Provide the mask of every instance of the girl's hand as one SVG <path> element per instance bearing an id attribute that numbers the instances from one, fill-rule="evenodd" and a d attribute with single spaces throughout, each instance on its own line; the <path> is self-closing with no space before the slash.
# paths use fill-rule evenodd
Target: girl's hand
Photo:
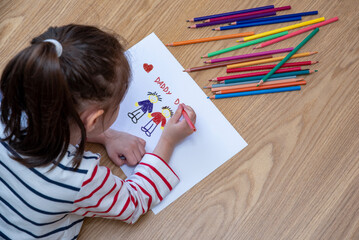
<path id="1" fill-rule="evenodd" d="M 185 110 L 187 113 L 193 124 L 195 124 L 196 120 L 196 115 L 194 111 L 191 107 L 184 104 L 180 104 L 178 108 L 172 118 L 169 120 L 164 129 L 161 137 L 165 138 L 168 142 L 175 146 L 185 138 L 191 134 L 194 132 L 183 117 L 180 121 L 180 119 L 182 115 L 182 111 Z"/>
<path id="2" fill-rule="evenodd" d="M 125 164 L 133 166 L 140 162 L 146 152 L 145 149 L 146 142 L 142 139 L 133 135 L 123 132 L 116 131 L 109 128 L 104 134 L 105 138 L 104 145 L 108 154 L 110 158 L 117 166 L 121 166 Z M 125 159 L 121 158 L 125 157 Z"/>
<path id="3" fill-rule="evenodd" d="M 153 153 L 159 156 L 168 162 L 175 146 L 185 138 L 194 132 L 192 129 L 184 118 L 180 120 L 182 114 L 183 108 L 186 112 L 194 125 L 196 121 L 196 114 L 192 108 L 181 103 L 172 118 L 168 122 L 165 127 L 158 143 Z"/>

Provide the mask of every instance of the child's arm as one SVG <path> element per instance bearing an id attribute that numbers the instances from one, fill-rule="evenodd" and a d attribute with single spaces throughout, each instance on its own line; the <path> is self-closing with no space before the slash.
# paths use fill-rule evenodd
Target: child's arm
<path id="1" fill-rule="evenodd" d="M 176 185 L 180 181 L 176 174 L 167 163 L 169 160 L 175 146 L 193 131 L 185 120 L 180 120 L 183 106 L 194 124 L 196 117 L 194 111 L 189 107 L 181 105 L 174 115 L 166 125 L 161 137 L 153 153 L 145 154 L 142 160 L 136 167 L 133 174 L 125 180 L 123 180 L 112 174 L 108 168 L 97 165 L 93 167 L 93 171 L 89 172 L 85 178 L 80 191 L 77 196 L 75 201 L 73 213 L 90 217 L 101 217 L 122 220 L 129 223 L 134 223 L 139 217 L 161 201 Z"/>
<path id="2" fill-rule="evenodd" d="M 121 220 L 130 223 L 136 222 L 139 217 L 161 201 L 176 185 L 179 181 L 178 177 L 170 167 L 164 161 L 154 154 L 146 154 L 141 161 L 136 167 L 133 175 L 124 180 L 112 174 L 108 167 L 100 166 L 93 161 L 92 171 L 89 171 L 85 177 L 81 187 L 74 201 L 72 213 L 88 217 L 101 217 L 111 219 Z"/>

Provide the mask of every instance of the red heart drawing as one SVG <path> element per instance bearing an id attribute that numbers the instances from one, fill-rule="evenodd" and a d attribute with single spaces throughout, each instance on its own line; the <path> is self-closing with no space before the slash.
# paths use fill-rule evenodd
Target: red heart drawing
<path id="1" fill-rule="evenodd" d="M 144 70 L 148 73 L 153 69 L 153 65 L 151 64 L 144 63 L 143 66 Z"/>

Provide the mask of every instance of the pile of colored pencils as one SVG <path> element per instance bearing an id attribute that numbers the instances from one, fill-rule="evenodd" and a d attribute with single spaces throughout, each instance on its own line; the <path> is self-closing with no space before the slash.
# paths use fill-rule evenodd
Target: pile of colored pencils
<path id="1" fill-rule="evenodd" d="M 226 48 L 211 52 L 200 58 L 208 58 L 257 44 L 253 49 L 259 49 L 279 42 L 300 34 L 310 31 L 312 32 L 302 40 L 302 42 L 295 47 L 271 50 L 220 58 L 213 58 L 204 62 L 205 65 L 190 68 L 183 70 L 186 72 L 192 72 L 221 67 L 227 67 L 226 73 L 235 73 L 237 74 L 216 77 L 208 81 L 217 83 L 204 87 L 206 89 L 210 89 L 214 95 L 207 98 L 214 99 L 243 96 L 290 91 L 296 91 L 301 89 L 301 85 L 307 84 L 302 76 L 317 72 L 317 70 L 303 69 L 303 67 L 312 65 L 318 63 L 318 61 L 306 61 L 286 62 L 290 59 L 304 57 L 313 55 L 318 53 L 314 51 L 310 52 L 296 53 L 319 31 L 319 27 L 338 21 L 338 16 L 327 20 L 323 17 L 321 17 L 265 32 L 255 34 L 252 30 L 240 33 L 188 40 L 166 44 L 168 46 L 178 46 L 227 39 L 238 38 L 239 44 Z M 186 22 L 193 22 L 204 21 L 201 23 L 197 23 L 187 28 L 193 29 L 227 23 L 229 25 L 217 27 L 211 30 L 219 31 L 280 23 L 295 21 L 301 21 L 303 16 L 317 15 L 319 11 L 313 11 L 296 13 L 277 16 L 278 12 L 290 10 L 291 6 L 274 7 L 273 5 L 259 7 L 229 12 L 193 18 Z M 280 63 L 268 65 L 259 65 L 278 61 Z M 273 56 L 273 54 L 286 53 L 286 55 L 280 56 Z M 302 27 L 306 27 L 301 29 L 289 33 L 289 31 Z M 246 72 L 247 70 L 252 72 L 238 74 L 238 72 Z"/>

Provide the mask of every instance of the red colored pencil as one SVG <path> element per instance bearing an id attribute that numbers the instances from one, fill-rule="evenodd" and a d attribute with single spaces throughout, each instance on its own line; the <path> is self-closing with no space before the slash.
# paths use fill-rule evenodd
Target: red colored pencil
<path id="1" fill-rule="evenodd" d="M 257 66 L 243 67 L 238 68 L 228 69 L 225 71 L 228 73 L 238 72 L 251 71 L 258 70 L 271 69 L 275 67 L 277 65 L 261 65 Z M 320 61 L 304 61 L 300 62 L 296 62 L 286 63 L 281 66 L 281 68 L 290 67 L 302 66 L 315 64 L 319 62 Z"/>
<path id="2" fill-rule="evenodd" d="M 259 72 L 255 72 L 242 74 L 225 76 L 221 77 L 217 77 L 213 79 L 209 80 L 210 81 L 220 81 L 232 79 L 249 77 L 256 76 L 265 75 L 271 71 L 261 71 Z M 291 68 L 279 69 L 274 73 L 280 73 L 289 72 L 298 71 L 302 70 L 301 67 L 293 67 Z"/>
<path id="3" fill-rule="evenodd" d="M 184 117 L 188 124 L 194 132 L 195 130 L 196 132 L 196 129 L 194 125 L 190 119 L 186 111 L 185 110 L 184 108 L 182 111 L 183 118 Z"/>

